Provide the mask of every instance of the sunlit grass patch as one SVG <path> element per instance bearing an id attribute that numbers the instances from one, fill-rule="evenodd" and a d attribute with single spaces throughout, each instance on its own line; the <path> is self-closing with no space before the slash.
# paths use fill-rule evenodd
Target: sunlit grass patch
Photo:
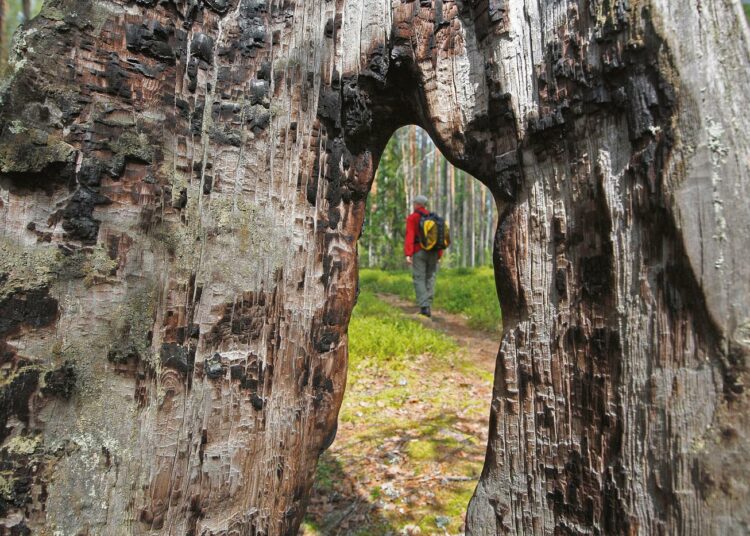
<path id="1" fill-rule="evenodd" d="M 308 536 L 322 536 L 322 533 L 320 531 L 320 527 L 314 521 L 309 519 L 305 519 L 302 524 L 300 528 L 300 532 Z"/>
<path id="2" fill-rule="evenodd" d="M 381 362 L 390 362 L 394 360 L 426 354 L 438 357 L 447 355 L 457 350 L 456 344 L 446 335 L 424 327 L 421 323 L 409 318 L 399 310 L 385 303 L 368 290 L 363 290 L 360 295 L 349 326 L 349 345 L 350 367 L 355 368 L 364 360 L 369 360 L 371 364 L 376 365 Z"/>
<path id="3" fill-rule="evenodd" d="M 501 329 L 502 318 L 496 291 L 493 268 L 488 267 L 445 269 L 438 272 L 434 308 L 452 313 L 466 315 L 470 327 L 497 332 Z M 360 284 L 362 289 L 376 293 L 395 294 L 405 299 L 414 300 L 414 292 L 411 273 L 405 271 L 389 272 L 378 270 L 362 269 L 360 273 Z"/>
<path id="4" fill-rule="evenodd" d="M 446 455 L 446 451 L 443 449 L 450 448 L 441 440 L 437 439 L 435 440 L 415 440 L 410 442 L 405 450 L 411 459 L 418 461 L 437 461 Z"/>

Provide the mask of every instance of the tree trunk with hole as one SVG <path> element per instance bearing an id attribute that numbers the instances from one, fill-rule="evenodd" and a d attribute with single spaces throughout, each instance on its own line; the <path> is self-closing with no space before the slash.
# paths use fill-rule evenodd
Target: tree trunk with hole
<path id="1" fill-rule="evenodd" d="M 334 440 L 347 366 L 347 327 L 357 288 L 356 246 L 368 191 L 381 150 L 396 128 L 412 122 L 424 127 L 451 161 L 489 187 L 501 211 L 493 255 L 505 326 L 498 358 L 486 464 L 467 514 L 467 534 L 738 534 L 748 531 L 749 437 L 745 365 L 750 349 L 750 224 L 746 98 L 750 91 L 747 30 L 738 2 L 721 0 L 537 1 L 243 0 L 47 0 L 39 17 L 22 27 L 11 77 L 0 100 L 0 355 L 3 380 L 0 386 L 0 532 L 12 534 L 295 534 L 304 512 L 318 456 Z"/>

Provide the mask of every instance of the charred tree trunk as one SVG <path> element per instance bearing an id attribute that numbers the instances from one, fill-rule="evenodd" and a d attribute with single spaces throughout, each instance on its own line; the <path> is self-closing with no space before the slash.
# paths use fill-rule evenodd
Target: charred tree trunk
<path id="1" fill-rule="evenodd" d="M 555 2 L 483 0 L 456 2 L 197 0 L 47 0 L 40 16 L 24 27 L 0 105 L 0 342 L 2 364 L 0 530 L 4 533 L 55 531 L 65 534 L 294 534 L 302 518 L 317 458 L 333 439 L 347 371 L 347 325 L 356 294 L 356 243 L 364 216 L 365 200 L 380 153 L 394 129 L 413 122 L 426 129 L 449 159 L 489 187 L 500 210 L 494 257 L 505 328 L 498 360 L 486 466 L 467 515 L 468 534 L 737 534 L 748 530 L 748 412 L 745 363 L 750 349 L 750 287 L 746 96 L 750 93 L 747 29 L 737 2 L 668 0 Z"/>

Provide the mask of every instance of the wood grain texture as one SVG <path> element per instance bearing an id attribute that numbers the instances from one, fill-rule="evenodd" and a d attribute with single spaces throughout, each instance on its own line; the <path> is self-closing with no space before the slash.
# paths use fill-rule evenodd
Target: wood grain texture
<path id="1" fill-rule="evenodd" d="M 4 382 L 0 386 L 0 534 L 297 534 L 319 455 L 333 440 L 346 377 L 348 319 L 356 298 L 356 249 L 366 199 L 382 148 L 396 128 L 412 122 L 425 128 L 449 159 L 487 185 L 501 210 L 493 261 L 506 324 L 497 364 L 487 462 L 467 516 L 468 534 L 722 534 L 748 531 L 748 404 L 744 385 L 750 341 L 750 291 L 747 121 L 742 108 L 749 89 L 747 34 L 739 3 L 723 0 L 433 1 L 121 0 L 47 0 L 41 14 L 16 35 L 12 74 L 0 100 L 0 358 Z"/>

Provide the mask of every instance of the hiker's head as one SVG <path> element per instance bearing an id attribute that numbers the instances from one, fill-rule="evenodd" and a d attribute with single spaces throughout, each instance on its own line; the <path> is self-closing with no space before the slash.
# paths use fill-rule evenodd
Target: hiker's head
<path id="1" fill-rule="evenodd" d="M 426 208 L 427 206 L 428 201 L 426 197 L 422 195 L 417 195 L 414 199 L 413 203 L 415 209 L 418 208 Z"/>

